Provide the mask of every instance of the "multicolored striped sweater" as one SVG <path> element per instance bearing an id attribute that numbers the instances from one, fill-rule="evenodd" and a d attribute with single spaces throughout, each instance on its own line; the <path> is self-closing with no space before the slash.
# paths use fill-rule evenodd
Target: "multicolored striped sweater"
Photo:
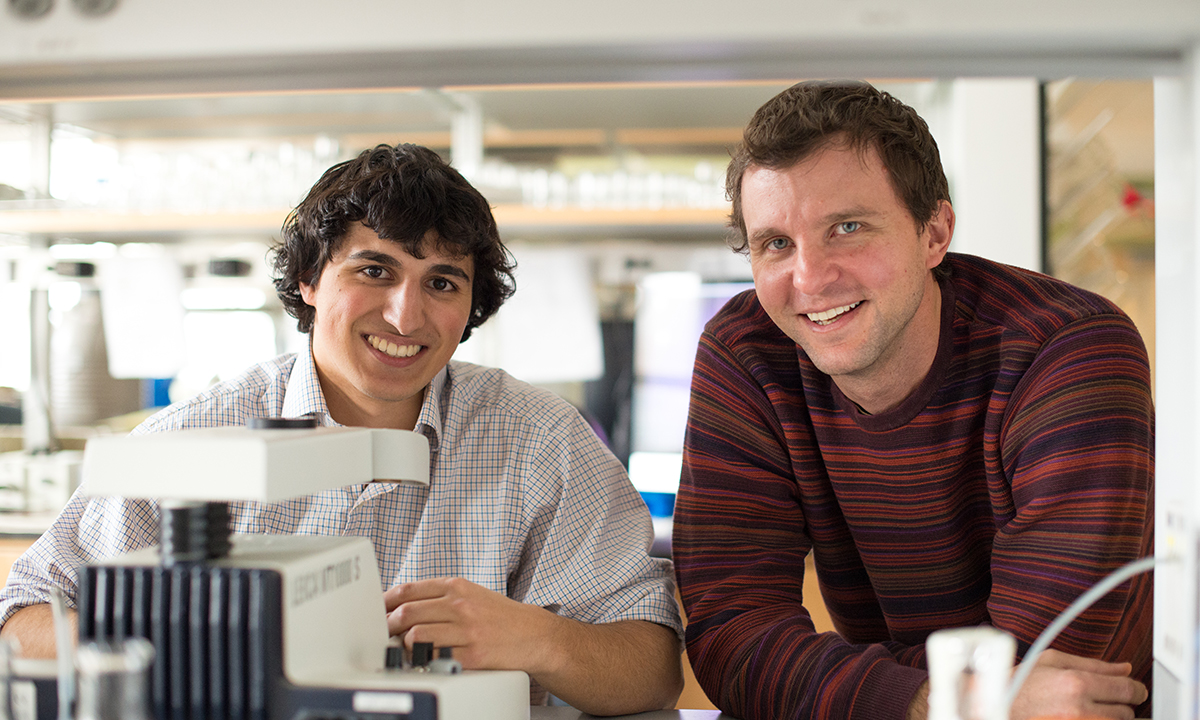
<path id="1" fill-rule="evenodd" d="M 696 360 L 681 486 L 675 510 L 674 559 L 687 618 L 687 653 L 704 690 L 723 711 L 745 720 L 793 718 L 900 720 L 926 674 L 923 642 L 936 629 L 987 624 L 1014 634 L 1021 654 L 1060 612 L 1105 574 L 1153 550 L 1153 412 L 1147 356 L 1136 327 L 1112 302 L 1051 278 L 964 255 L 951 255 L 952 280 L 942 282 L 941 336 L 936 359 L 925 381 L 900 407 L 866 416 L 773 324 L 751 291 L 736 297 L 708 324 Z M 1152 582 L 1143 574 L 1109 594 L 1067 628 L 1053 646 L 1068 653 L 1133 663 L 1134 676 L 1150 685 Z M 805 558 L 811 550 L 835 633 L 815 633 L 802 593 Z"/>

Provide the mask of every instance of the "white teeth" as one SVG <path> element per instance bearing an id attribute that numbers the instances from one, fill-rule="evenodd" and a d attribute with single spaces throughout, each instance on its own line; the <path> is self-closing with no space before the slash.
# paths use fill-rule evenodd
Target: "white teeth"
<path id="1" fill-rule="evenodd" d="M 373 335 L 369 335 L 368 340 L 373 347 L 382 352 L 393 357 L 411 357 L 417 354 L 421 350 L 421 345 L 403 345 L 399 346 L 393 343 Z"/>
<path id="2" fill-rule="evenodd" d="M 809 319 L 814 322 L 821 325 L 826 325 L 834 319 L 846 312 L 853 309 L 859 305 L 861 301 L 817 313 L 810 313 L 806 314 Z"/>

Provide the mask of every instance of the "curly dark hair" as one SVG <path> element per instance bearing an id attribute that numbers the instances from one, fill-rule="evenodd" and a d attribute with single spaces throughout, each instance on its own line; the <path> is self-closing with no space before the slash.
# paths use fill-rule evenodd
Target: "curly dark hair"
<path id="1" fill-rule="evenodd" d="M 316 311 L 301 298 L 300 284 L 316 285 L 326 264 L 339 248 L 351 223 L 364 223 L 381 238 L 398 243 L 409 254 L 423 259 L 428 232 L 436 233 L 437 251 L 461 257 L 472 256 L 474 263 L 471 314 L 461 339 L 465 340 L 515 292 L 514 260 L 502 242 L 488 202 L 464 177 L 430 149 L 412 144 L 380 145 L 328 169 L 283 223 L 282 238 L 271 250 L 275 288 L 287 312 L 297 319 L 300 332 L 311 332 Z"/>
<path id="2" fill-rule="evenodd" d="M 940 159 L 939 151 L 926 123 L 913 109 L 893 96 L 864 82 L 832 81 L 810 81 L 797 84 L 777 95 L 758 109 L 748 125 L 727 169 L 726 194 L 732 205 L 729 245 L 737 252 L 745 253 L 748 249 L 746 228 L 742 208 L 741 190 L 744 174 L 752 166 L 779 170 L 791 167 L 830 145 L 839 145 L 863 152 L 872 147 L 876 149 L 897 193 L 921 231 L 938 210 L 942 200 L 950 201 L 949 187 Z"/>

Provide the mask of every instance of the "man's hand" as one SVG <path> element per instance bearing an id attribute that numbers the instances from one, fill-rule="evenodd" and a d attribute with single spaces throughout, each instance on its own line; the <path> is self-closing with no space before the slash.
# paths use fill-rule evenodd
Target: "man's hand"
<path id="1" fill-rule="evenodd" d="M 1053 650 L 1047 650 L 1040 656 L 1014 702 L 1011 712 L 1012 720 L 1024 720 L 1041 717 L 1086 718 L 1111 718 L 1119 720 L 1131 720 L 1134 716 L 1134 708 L 1148 699 L 1148 691 L 1144 684 L 1129 677 L 1132 668 L 1129 663 L 1111 663 L 1077 656 Z"/>
<path id="2" fill-rule="evenodd" d="M 1129 677 L 1132 668 L 1129 663 L 1110 663 L 1049 649 L 1041 654 L 1010 709 L 1010 720 L 1032 720 L 1036 718 L 1111 718 L 1119 720 L 1133 720 L 1135 707 L 1149 698 L 1145 685 Z M 928 681 L 921 686 L 909 707 L 907 720 L 924 720 L 928 712 Z"/>
<path id="3" fill-rule="evenodd" d="M 503 595 L 461 578 L 439 578 L 394 586 L 384 593 L 389 632 L 392 636 L 403 636 L 405 645 L 410 648 L 417 642 L 430 642 L 436 647 L 452 647 L 455 658 L 467 669 L 521 669 L 534 676 L 549 669 L 543 650 L 548 646 L 555 623 L 562 619 L 547 610 L 517 602 Z"/>
<path id="4" fill-rule="evenodd" d="M 543 608 L 524 604 L 460 578 L 438 578 L 395 586 L 384 593 L 390 634 L 403 636 L 407 648 L 416 642 L 431 642 L 436 647 L 451 647 L 455 658 L 467 669 L 511 669 L 526 671 L 540 686 L 577 709 L 593 715 L 620 715 L 672 707 L 683 686 L 679 642 L 673 630 L 647 621 L 631 620 L 592 625 L 559 616 Z"/>

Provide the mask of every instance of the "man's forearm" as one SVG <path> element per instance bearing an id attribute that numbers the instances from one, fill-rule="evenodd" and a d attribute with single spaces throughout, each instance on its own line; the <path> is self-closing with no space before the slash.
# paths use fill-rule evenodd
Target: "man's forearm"
<path id="1" fill-rule="evenodd" d="M 543 688 L 578 709 L 593 715 L 627 714 L 673 707 L 683 687 L 680 646 L 675 633 L 668 628 L 646 621 L 634 620 L 605 624 L 590 625 L 564 618 L 557 618 L 545 669 L 534 668 L 531 674 Z"/>
<path id="2" fill-rule="evenodd" d="M 19 644 L 21 657 L 45 659 L 56 657 L 56 646 L 51 605 L 46 604 L 26 606 L 19 610 L 5 622 L 0 631 L 0 637 L 10 640 L 16 640 Z M 71 627 L 70 637 L 74 640 L 77 636 L 76 626 L 77 618 L 75 611 L 67 611 Z"/>

